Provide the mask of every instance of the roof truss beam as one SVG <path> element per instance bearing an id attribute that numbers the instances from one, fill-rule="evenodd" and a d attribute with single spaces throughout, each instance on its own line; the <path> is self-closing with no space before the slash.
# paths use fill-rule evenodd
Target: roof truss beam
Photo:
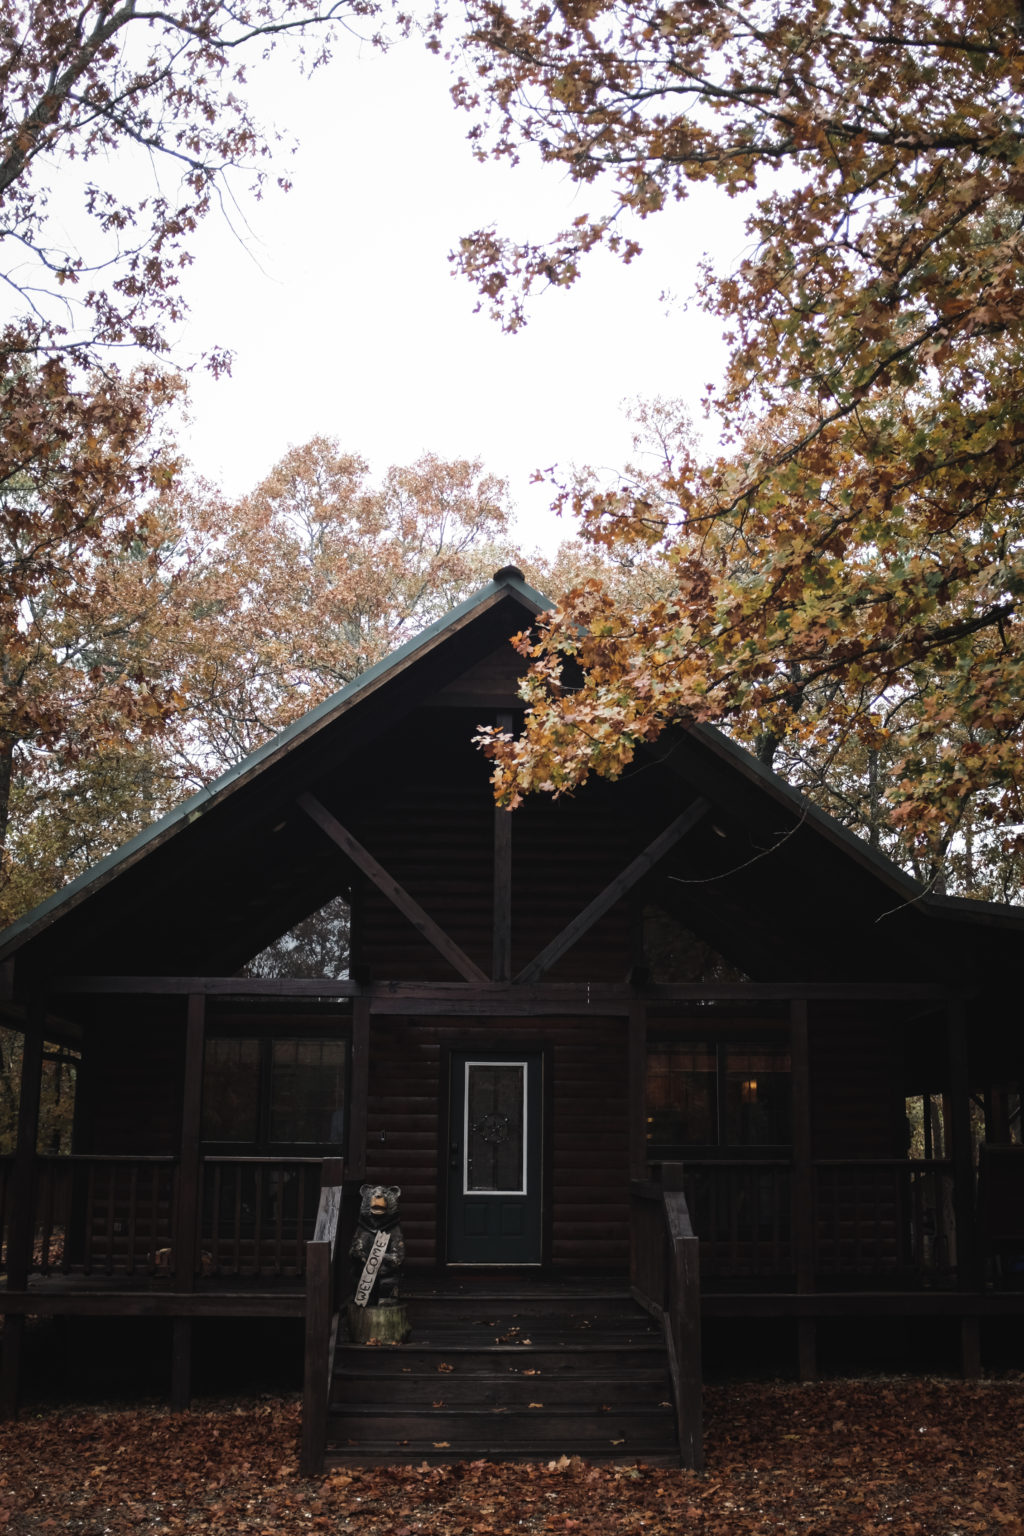
<path id="1" fill-rule="evenodd" d="M 516 984 L 536 982 L 601 918 L 649 872 L 675 845 L 701 822 L 711 808 L 710 800 L 699 796 L 688 808 L 677 817 L 543 949 L 515 977 Z"/>
<path id="2" fill-rule="evenodd" d="M 413 926 L 453 967 L 467 982 L 487 982 L 489 978 L 440 927 L 401 884 L 391 876 L 369 852 L 316 797 L 308 792 L 298 796 L 298 805 L 325 834 L 371 881 L 374 885 L 410 922 Z"/>

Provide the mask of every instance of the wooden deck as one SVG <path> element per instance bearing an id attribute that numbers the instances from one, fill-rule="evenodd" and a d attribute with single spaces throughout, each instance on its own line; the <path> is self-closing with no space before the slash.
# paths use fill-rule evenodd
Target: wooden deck
<path id="1" fill-rule="evenodd" d="M 198 1279 L 195 1290 L 179 1291 L 165 1278 L 143 1275 L 57 1274 L 30 1276 L 27 1287 L 13 1291 L 0 1282 L 0 1314 L 48 1316 L 197 1317 L 201 1316 L 300 1317 L 305 1316 L 305 1285 L 303 1279 L 257 1276 Z"/>

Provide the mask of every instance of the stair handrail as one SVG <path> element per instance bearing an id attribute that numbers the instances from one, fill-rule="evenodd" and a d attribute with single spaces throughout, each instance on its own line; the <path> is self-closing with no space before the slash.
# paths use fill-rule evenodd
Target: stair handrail
<path id="1" fill-rule="evenodd" d="M 675 1403 L 681 1464 L 694 1471 L 703 1469 L 701 1334 L 699 1265 L 699 1240 L 694 1232 L 683 1188 L 683 1165 L 665 1162 L 660 1185 L 651 1181 L 631 1180 L 631 1195 L 634 1203 L 656 1202 L 662 1214 L 656 1243 L 644 1245 L 634 1216 L 630 1283 L 635 1297 L 662 1324 Z"/>
<path id="2" fill-rule="evenodd" d="M 326 1442 L 328 1408 L 339 1322 L 337 1272 L 341 1249 L 338 1239 L 342 1216 L 344 1165 L 342 1158 L 325 1158 L 323 1164 L 319 1201 L 313 1238 L 306 1242 L 306 1292 L 303 1399 L 300 1463 L 303 1475 L 315 1475 L 323 1470 Z"/>

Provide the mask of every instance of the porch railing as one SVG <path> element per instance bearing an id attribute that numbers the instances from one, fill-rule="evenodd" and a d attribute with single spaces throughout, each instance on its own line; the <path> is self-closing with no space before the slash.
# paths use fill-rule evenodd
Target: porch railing
<path id="1" fill-rule="evenodd" d="M 131 1274 L 152 1271 L 172 1243 L 176 1172 L 176 1159 L 165 1157 L 125 1157 L 93 1155 L 40 1155 L 35 1164 L 33 1236 L 31 1270 L 37 1273 Z M 11 1213 L 13 1158 L 0 1159 L 0 1204 L 5 1234 Z"/>
<path id="2" fill-rule="evenodd" d="M 791 1236 L 791 1166 L 788 1160 L 728 1160 L 684 1165 L 683 1186 L 693 1226 L 700 1239 L 702 1272 L 705 1276 L 750 1279 L 788 1274 L 793 1268 Z"/>
<path id="3" fill-rule="evenodd" d="M 815 1215 L 814 1238 L 815 1270 L 819 1276 L 890 1276 L 924 1282 L 953 1277 L 957 1263 L 953 1192 L 953 1165 L 952 1161 L 895 1159 L 889 1160 L 821 1160 L 814 1162 Z"/>
<path id="4" fill-rule="evenodd" d="M 815 1160 L 812 1166 L 812 1260 L 814 1276 L 825 1285 L 847 1280 L 861 1284 L 873 1278 L 884 1284 L 928 1284 L 948 1281 L 955 1275 L 957 1258 L 953 1195 L 953 1165 L 950 1161 L 901 1159 Z M 726 1160 L 685 1163 L 681 1178 L 693 1227 L 700 1239 L 701 1270 L 705 1279 L 726 1282 L 789 1284 L 795 1272 L 792 1163 L 784 1159 Z"/>
<path id="5" fill-rule="evenodd" d="M 36 1157 L 34 1173 L 34 1208 L 31 1271 L 36 1274 L 81 1274 L 115 1276 L 175 1276 L 175 1229 L 179 1174 L 177 1159 L 171 1157 L 74 1154 Z M 196 1277 L 225 1275 L 301 1278 L 305 1273 L 307 1244 L 315 1227 L 323 1161 L 318 1158 L 250 1158 L 210 1157 L 201 1164 Z M 6 1235 L 11 1217 L 13 1157 L 0 1158 L 0 1219 L 4 1240 L 0 1248 L 0 1267 L 6 1268 Z"/>
<path id="6" fill-rule="evenodd" d="M 312 1238 L 316 1221 L 323 1160 L 318 1158 L 278 1158 L 210 1157 L 203 1160 L 201 1178 L 199 1272 L 209 1275 L 267 1275 L 299 1277 L 306 1273 L 306 1242 Z"/>
<path id="7" fill-rule="evenodd" d="M 683 1466 L 695 1469 L 703 1468 L 699 1245 L 691 1224 L 685 1194 L 679 1186 L 681 1169 L 676 1165 L 662 1165 L 663 1184 L 632 1180 L 630 1187 L 631 1225 L 631 1287 L 635 1296 L 663 1326 L 676 1408 L 680 1455 Z"/>

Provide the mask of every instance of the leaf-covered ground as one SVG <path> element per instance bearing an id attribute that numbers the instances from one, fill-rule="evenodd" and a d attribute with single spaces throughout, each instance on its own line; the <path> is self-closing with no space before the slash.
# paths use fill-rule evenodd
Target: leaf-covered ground
<path id="1" fill-rule="evenodd" d="M 293 1396 L 220 1401 L 176 1417 L 160 1406 L 28 1410 L 17 1423 L 0 1426 L 0 1529 L 8 1536 L 60 1531 L 85 1536 L 187 1532 L 264 1536 L 324 1531 L 386 1536 L 527 1536 L 531 1533 L 644 1536 L 690 1531 L 725 1536 L 778 1533 L 949 1536 L 1024 1532 L 1021 1468 L 1024 1457 L 1024 1378 L 970 1385 L 951 1380 L 892 1378 L 802 1386 L 781 1383 L 714 1387 L 706 1392 L 708 1470 L 703 1474 L 638 1466 L 600 1467 L 559 1456 L 556 1445 L 546 1465 L 488 1464 L 337 1471 L 316 1479 L 300 1478 L 297 1466 L 298 1405 Z"/>

